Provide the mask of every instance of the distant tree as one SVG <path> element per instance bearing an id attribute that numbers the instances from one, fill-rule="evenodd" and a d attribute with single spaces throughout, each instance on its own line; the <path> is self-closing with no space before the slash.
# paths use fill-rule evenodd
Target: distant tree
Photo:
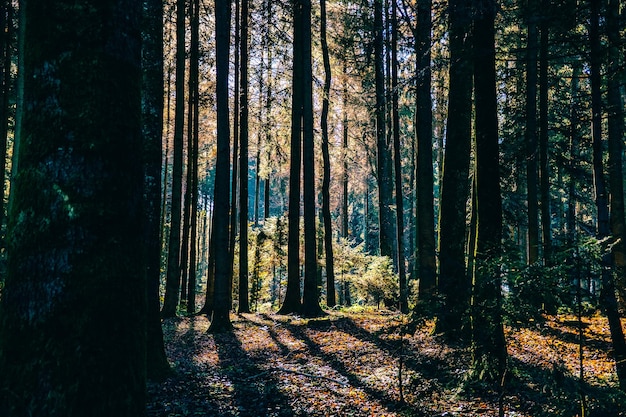
<path id="1" fill-rule="evenodd" d="M 229 240 L 228 231 L 230 206 L 229 202 L 230 138 L 228 93 L 231 4 L 229 0 L 217 0 L 215 7 L 216 61 L 216 93 L 217 115 L 217 152 L 215 174 L 213 233 L 211 245 L 214 246 L 215 266 L 214 301 L 211 323 L 209 331 L 215 333 L 232 330 L 230 319 L 230 297 L 229 292 L 230 286 L 228 246 Z"/>
<path id="2" fill-rule="evenodd" d="M 465 261 L 466 207 L 469 194 L 469 183 L 468 178 L 470 157 L 472 90 L 471 23 L 472 18 L 471 5 L 461 0 L 452 0 L 448 3 L 449 15 L 450 57 L 447 132 L 440 200 L 439 234 L 439 256 L 440 270 L 438 288 L 441 299 L 441 306 L 437 318 L 437 331 L 444 333 L 446 337 L 455 338 L 469 332 L 466 321 L 470 297 L 470 283 L 466 274 Z"/>
<path id="3" fill-rule="evenodd" d="M 147 371 L 149 377 L 159 379 L 171 371 L 165 354 L 163 336 L 159 314 L 160 306 L 160 297 L 161 229 L 160 225 L 161 197 L 161 167 L 163 112 L 163 5 L 161 0 L 143 0 L 142 41 L 142 112 L 143 146 L 145 188 L 144 217 L 144 246 L 146 253 L 145 264 L 146 270 L 148 310 L 147 323 Z"/>
<path id="4" fill-rule="evenodd" d="M 0 414 L 13 417 L 40 416 L 82 417 L 145 416 L 146 340 L 146 299 L 142 198 L 144 194 L 141 119 L 141 30 L 142 2 L 123 0 L 29 0 L 23 14 L 21 29 L 23 90 L 23 103 L 16 156 L 17 165 L 12 184 L 8 236 L 8 266 L 0 307 Z"/>
<path id="5" fill-rule="evenodd" d="M 176 85 L 173 155 L 172 178 L 171 219 L 167 263 L 166 288 L 163 306 L 161 312 L 161 317 L 171 317 L 176 316 L 179 302 L 181 283 L 181 251 L 182 188 L 183 166 L 183 153 L 185 97 L 185 0 L 177 0 L 176 5 Z"/>

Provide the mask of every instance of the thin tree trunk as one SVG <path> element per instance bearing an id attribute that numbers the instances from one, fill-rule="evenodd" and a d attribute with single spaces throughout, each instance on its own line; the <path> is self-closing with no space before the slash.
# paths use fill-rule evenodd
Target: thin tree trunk
<path id="1" fill-rule="evenodd" d="M 395 238 L 392 207 L 393 201 L 392 164 L 391 160 L 390 145 L 386 133 L 386 102 L 384 60 L 384 43 L 383 0 L 374 0 L 374 54 L 376 101 L 375 105 L 376 121 L 377 156 L 377 173 L 379 204 L 379 250 L 381 256 L 387 256 L 393 259 Z"/>
<path id="2" fill-rule="evenodd" d="M 0 97 L 0 204 L 0 247 L 5 248 L 5 235 L 2 233 L 5 216 L 5 207 L 4 198 L 6 186 L 6 164 L 8 144 L 9 110 L 9 98 L 12 89 L 11 64 L 13 56 L 12 48 L 13 28 L 13 8 L 11 0 L 4 0 L 0 12 L 0 29 L 2 32 L 0 35 L 0 62 L 2 66 L 0 73 L 1 86 Z"/>
<path id="3" fill-rule="evenodd" d="M 548 93 L 548 72 L 549 22 L 544 15 L 540 25 L 540 30 L 539 95 L 539 157 L 540 179 L 541 217 L 544 264 L 548 266 L 552 265 L 552 235 L 550 193 L 549 148 Z M 546 1 L 542 0 L 545 6 Z M 548 306 L 552 309 L 555 306 Z"/>
<path id="4" fill-rule="evenodd" d="M 248 144 L 249 140 L 248 123 L 249 112 L 248 105 L 248 0 L 241 0 L 241 69 L 240 74 L 241 78 L 240 89 L 240 196 L 239 203 L 240 207 L 239 214 L 240 217 L 239 222 L 240 233 L 239 244 L 239 302 L 238 313 L 250 313 L 249 298 L 249 287 L 248 277 L 249 273 L 248 250 Z"/>
<path id="5" fill-rule="evenodd" d="M 161 312 L 161 317 L 176 317 L 179 300 L 181 273 L 180 257 L 181 247 L 182 189 L 183 163 L 184 111 L 185 95 L 184 91 L 185 57 L 185 0 L 177 0 L 176 23 L 176 80 L 175 121 L 173 151 L 172 188 L 171 215 L 165 298 Z"/>
<path id="6" fill-rule="evenodd" d="M 526 130 L 525 134 L 526 146 L 527 201 L 528 207 L 527 216 L 528 228 L 527 253 L 529 266 L 539 261 L 539 234 L 538 211 L 537 164 L 538 155 L 537 126 L 537 65 L 538 35 L 537 24 L 538 0 L 529 0 L 528 33 L 526 54 Z"/>
<path id="7" fill-rule="evenodd" d="M 191 159 L 188 168 L 192 170 L 188 187 L 191 189 L 191 210 L 189 271 L 188 278 L 187 301 L 187 314 L 195 314 L 196 277 L 197 271 L 197 256 L 198 202 L 198 176 L 199 120 L 199 17 L 200 6 L 199 0 L 192 0 L 190 6 L 191 14 L 191 41 L 190 64 L 190 97 L 193 97 L 189 111 L 192 115 L 192 120 L 190 132 L 191 137 L 190 144 Z"/>
<path id="8" fill-rule="evenodd" d="M 333 237 L 330 207 L 330 162 L 329 149 L 328 126 L 329 100 L 331 81 L 331 71 L 329 54 L 326 33 L 326 0 L 320 0 L 321 16 L 321 28 L 320 33 L 323 57 L 324 72 L 325 76 L 324 80 L 322 110 L 321 119 L 322 141 L 323 167 L 322 202 L 322 209 L 324 229 L 324 245 L 326 272 L 326 284 L 327 306 L 331 308 L 336 305 L 335 276 L 334 268 Z"/>

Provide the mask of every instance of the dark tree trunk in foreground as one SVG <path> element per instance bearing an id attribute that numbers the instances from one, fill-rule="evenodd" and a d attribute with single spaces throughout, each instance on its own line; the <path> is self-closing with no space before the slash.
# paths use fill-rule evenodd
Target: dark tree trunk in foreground
<path id="1" fill-rule="evenodd" d="M 141 2 L 126 0 L 98 0 L 66 1 L 30 0 L 23 13 L 23 109 L 30 110 L 21 115 L 17 163 L 12 189 L 7 274 L 0 309 L 0 414 L 13 417 L 42 416 L 84 417 L 145 416 L 146 304 L 145 266 L 143 260 L 143 172 L 142 157 L 141 108 Z"/>
<path id="2" fill-rule="evenodd" d="M 597 210 L 597 236 L 600 241 L 610 235 L 608 190 L 605 183 L 603 157 L 602 125 L 601 124 L 602 108 L 601 85 L 601 49 L 599 29 L 599 21 L 600 17 L 599 2 L 595 0 L 590 0 L 591 13 L 589 33 L 590 47 L 590 66 L 592 109 L 593 170 L 594 187 Z M 617 305 L 615 284 L 611 269 L 611 254 L 605 247 L 602 256 L 602 306 L 608 319 L 618 379 L 622 390 L 626 390 L 626 344 Z"/>
<path id="3" fill-rule="evenodd" d="M 431 0 L 420 0 L 418 4 L 418 23 L 416 32 L 417 72 L 417 110 L 416 117 L 417 153 L 416 184 L 417 210 L 417 276 L 419 280 L 419 301 L 429 302 L 435 294 L 436 288 L 436 269 L 435 244 L 433 187 L 434 177 L 433 173 L 432 142 L 432 118 L 431 75 L 430 64 L 431 58 L 430 48 L 431 42 Z"/>
<path id="4" fill-rule="evenodd" d="M 332 223 L 330 208 L 330 162 L 329 149 L 328 126 L 329 99 L 331 83 L 331 71 L 329 54 L 326 33 L 326 0 L 320 0 L 321 16 L 321 30 L 320 32 L 325 75 L 324 84 L 324 91 L 321 120 L 323 164 L 322 207 L 324 226 L 324 247 L 325 253 L 327 306 L 333 308 L 336 304 L 335 278 L 334 267 Z"/>
<path id="5" fill-rule="evenodd" d="M 143 153 L 145 182 L 144 223 L 144 245 L 146 253 L 146 269 L 148 313 L 147 320 L 147 370 L 149 378 L 160 379 L 170 372 L 170 367 L 165 354 L 163 336 L 159 312 L 160 308 L 160 298 L 159 294 L 160 280 L 161 242 L 160 212 L 161 208 L 161 182 L 163 107 L 163 29 L 162 25 L 163 5 L 161 0 L 143 0 L 142 41 L 142 71 L 143 75 L 142 98 Z"/>
<path id="6" fill-rule="evenodd" d="M 442 302 L 437 319 L 436 329 L 451 339 L 456 339 L 462 334 L 467 337 L 469 329 L 466 327 L 470 296 L 470 286 L 465 267 L 466 208 L 469 192 L 468 176 L 470 159 L 472 74 L 471 49 L 471 6 L 462 0 L 451 0 L 449 4 L 450 60 L 449 76 L 450 80 L 448 108 L 447 133 L 441 194 L 439 223 L 440 235 L 439 249 L 440 273 L 438 287 Z"/>
<path id="7" fill-rule="evenodd" d="M 176 84 L 175 117 L 173 152 L 171 213 L 166 282 L 166 290 L 161 315 L 163 317 L 176 317 L 179 300 L 181 273 L 180 260 L 181 238 L 182 197 L 183 155 L 184 110 L 185 96 L 184 92 L 185 56 L 185 0 L 177 0 L 176 25 Z"/>
<path id="8" fill-rule="evenodd" d="M 474 0 L 475 7 L 474 44 L 475 121 L 476 139 L 476 190 L 477 226 L 472 312 L 472 370 L 474 377 L 500 383 L 506 366 L 506 349 L 501 311 L 501 275 L 502 205 L 500 189 L 499 154 L 495 62 L 495 38 L 494 22 L 496 11 L 495 0 Z"/>
<path id="9" fill-rule="evenodd" d="M 240 170 L 239 226 L 240 230 L 239 238 L 239 302 L 238 313 L 246 313 L 250 312 L 249 302 L 248 279 L 249 272 L 248 257 L 248 144 L 249 140 L 248 129 L 248 21 L 248 0 L 241 0 L 241 49 L 240 74 L 241 78 L 240 87 Z"/>
<path id="10" fill-rule="evenodd" d="M 304 241 L 305 257 L 304 264 L 305 270 L 302 309 L 301 313 L 305 317 L 316 317 L 324 314 L 319 304 L 319 290 L 317 282 L 317 250 L 316 246 L 315 179 L 314 168 L 315 164 L 314 145 L 313 99 L 312 86 L 313 81 L 312 72 L 312 61 L 311 46 L 312 42 L 311 25 L 311 0 L 296 0 L 297 13 L 301 13 L 300 24 L 294 27 L 294 31 L 301 31 L 300 44 L 293 46 L 301 49 L 300 62 L 293 64 L 301 66 L 303 99 L 302 106 L 303 196 L 304 226 Z"/>
<path id="11" fill-rule="evenodd" d="M 214 196 L 214 211 L 212 245 L 214 245 L 215 265 L 214 304 L 209 331 L 214 333 L 232 330 L 229 314 L 230 310 L 229 280 L 229 251 L 228 247 L 229 239 L 228 233 L 230 202 L 229 182 L 230 164 L 230 138 L 228 92 L 228 82 L 231 5 L 230 0 L 217 0 L 215 7 L 216 55 L 216 87 L 217 121 L 217 149 Z"/>

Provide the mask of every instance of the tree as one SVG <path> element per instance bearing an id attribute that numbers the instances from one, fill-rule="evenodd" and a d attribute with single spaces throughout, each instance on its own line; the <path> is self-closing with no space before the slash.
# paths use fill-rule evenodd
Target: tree
<path id="1" fill-rule="evenodd" d="M 549 115 L 548 108 L 549 94 L 548 75 L 549 23 L 548 16 L 543 16 L 540 23 L 539 56 L 539 172 L 539 176 L 540 182 L 539 186 L 541 207 L 541 226 L 543 246 L 543 254 L 544 264 L 548 266 L 552 264 L 552 236 L 551 217 L 550 190 L 549 135 Z M 542 8 L 547 9 L 549 5 L 549 0 L 542 0 Z"/>
<path id="2" fill-rule="evenodd" d="M 435 295 L 436 287 L 436 269 L 435 244 L 433 188 L 432 123 L 431 72 L 431 11 L 432 5 L 430 0 L 420 0 L 418 4 L 418 23 L 415 31 L 416 43 L 417 76 L 416 128 L 417 150 L 416 185 L 417 209 L 416 213 L 417 221 L 417 275 L 419 279 L 419 294 L 420 300 L 428 302 Z"/>
<path id="3" fill-rule="evenodd" d="M 239 304 L 238 313 L 246 313 L 250 312 L 249 302 L 248 279 L 249 270 L 248 261 L 248 155 L 248 47 L 248 0 L 241 0 L 241 36 L 240 103 L 240 173 L 239 226 L 240 230 L 239 245 Z"/>
<path id="4" fill-rule="evenodd" d="M 4 0 L 0 6 L 0 62 L 1 66 L 0 77 L 0 167 L 0 246 L 4 246 L 4 236 L 2 232 L 5 216 L 5 209 L 4 198 L 6 186 L 5 176 L 8 145 L 9 113 L 9 100 L 12 88 L 11 65 L 13 54 L 12 50 L 13 38 L 13 8 L 11 0 Z"/>
<path id="5" fill-rule="evenodd" d="M 177 313 L 181 283 L 181 243 L 182 193 L 183 159 L 183 150 L 185 98 L 184 88 L 185 60 L 185 0 L 176 0 L 176 81 L 175 118 L 173 151 L 172 184 L 171 211 L 171 220 L 167 264 L 166 289 L 164 301 L 161 313 L 161 317 L 174 317 Z"/>
<path id="6" fill-rule="evenodd" d="M 330 207 L 330 163 L 328 129 L 328 120 L 331 80 L 331 70 L 326 31 L 327 26 L 326 7 L 326 0 L 320 0 L 320 33 L 323 57 L 324 71 L 325 76 L 324 81 L 322 110 L 321 119 L 322 141 L 323 167 L 322 204 L 322 208 L 324 227 L 324 245 L 326 265 L 326 279 L 327 307 L 334 307 L 336 303 L 335 278 L 334 270 L 333 241 L 332 225 Z"/>
<path id="7" fill-rule="evenodd" d="M 377 163 L 376 170 L 378 184 L 379 226 L 379 247 L 380 255 L 393 258 L 395 237 L 392 208 L 393 202 L 393 184 L 390 146 L 385 132 L 386 120 L 386 99 L 384 65 L 384 43 L 383 0 L 374 0 L 374 56 L 375 78 L 375 95 L 376 99 L 375 106 Z"/>
<path id="8" fill-rule="evenodd" d="M 451 338 L 469 330 L 466 326 L 466 320 L 470 296 L 470 285 L 465 270 L 465 257 L 466 205 L 469 193 L 468 175 L 470 158 L 472 73 L 471 40 L 471 6 L 462 1 L 452 0 L 448 3 L 449 13 L 450 58 L 447 132 L 440 203 L 439 228 L 440 232 L 439 251 L 440 270 L 438 288 L 442 303 L 437 318 L 437 331 Z"/>
<path id="9" fill-rule="evenodd" d="M 301 106 L 302 128 L 303 195 L 304 249 L 305 256 L 304 263 L 305 270 L 302 307 L 302 315 L 306 317 L 316 317 L 324 314 L 319 304 L 319 292 L 317 280 L 316 226 L 315 199 L 316 199 L 314 165 L 315 167 L 314 142 L 313 103 L 312 83 L 313 85 L 311 42 L 312 44 L 311 23 L 311 0 L 296 0 L 296 13 L 301 15 L 294 19 L 294 32 L 300 32 L 300 44 L 294 44 L 294 49 L 298 48 L 302 51 L 298 56 L 300 61 L 294 61 L 294 68 L 300 65 L 302 78 L 300 80 L 302 92 L 302 104 L 296 104 Z"/>
<path id="10" fill-rule="evenodd" d="M 159 288 L 160 284 L 161 240 L 160 214 L 161 206 L 161 163 L 163 116 L 163 28 L 162 23 L 163 5 L 161 0 L 143 0 L 142 38 L 142 121 L 143 133 L 144 183 L 145 209 L 143 243 L 146 253 L 145 257 L 148 308 L 147 325 L 147 371 L 149 377 L 159 379 L 171 371 L 165 354 L 161 322 L 159 314 L 160 306 Z"/>
<path id="11" fill-rule="evenodd" d="M 602 128 L 601 120 L 602 116 L 601 77 L 601 51 L 599 27 L 600 13 L 599 1 L 590 0 L 591 12 L 589 30 L 590 52 L 590 67 L 592 114 L 593 172 L 595 200 L 597 211 L 597 236 L 600 241 L 610 236 L 610 218 L 608 196 L 604 175 Z M 626 390 L 626 343 L 619 315 L 615 291 L 616 291 L 614 279 L 611 273 L 611 253 L 605 249 L 602 258 L 602 306 L 607 316 L 611 336 L 618 379 L 622 390 Z"/>
<path id="12" fill-rule="evenodd" d="M 526 124 L 525 128 L 526 152 L 526 159 L 527 213 L 528 231 L 527 250 L 528 264 L 532 265 L 539 260 L 539 234 L 538 211 L 537 164 L 538 147 L 537 134 L 537 62 L 538 40 L 538 0 L 529 0 L 528 32 L 526 54 Z"/>
<path id="13" fill-rule="evenodd" d="M 500 188 L 499 154 L 495 62 L 495 34 L 494 23 L 496 12 L 496 0 L 474 0 L 474 77 L 476 156 L 475 168 L 476 206 L 476 228 L 475 267 L 473 281 L 472 308 L 472 371 L 477 378 L 500 382 L 506 366 L 506 348 L 501 315 L 501 274 L 502 206 Z"/>
<path id="14" fill-rule="evenodd" d="M 143 172 L 141 122 L 141 2 L 121 0 L 109 1 L 68 1 L 30 0 L 24 10 L 21 28 L 22 42 L 23 103 L 12 191 L 8 233 L 8 261 L 6 283 L 0 305 L 0 414 L 13 416 L 48 415 L 71 417 L 86 416 L 145 416 L 146 294 L 142 220 Z"/>
<path id="15" fill-rule="evenodd" d="M 228 246 L 229 241 L 228 230 L 230 205 L 229 201 L 230 139 L 228 93 L 230 28 L 231 8 L 230 0 L 217 0 L 215 7 L 216 59 L 216 93 L 217 115 L 217 152 L 215 174 L 213 233 L 211 245 L 215 247 L 214 252 L 215 262 L 214 301 L 211 323 L 208 331 L 215 333 L 232 330 L 229 314 L 230 308 L 230 299 L 229 290 L 230 286 Z"/>

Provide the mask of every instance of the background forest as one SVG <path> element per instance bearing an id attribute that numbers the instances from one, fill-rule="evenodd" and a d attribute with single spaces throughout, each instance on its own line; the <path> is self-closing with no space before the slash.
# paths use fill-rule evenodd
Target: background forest
<path id="1" fill-rule="evenodd" d="M 502 416 L 504 391 L 516 373 L 509 354 L 525 331 L 562 316 L 577 329 L 574 340 L 580 348 L 580 386 L 584 387 L 585 320 L 607 320 L 606 347 L 615 372 L 601 383 L 612 391 L 601 400 L 614 405 L 597 413 L 624 413 L 623 392 L 626 388 L 626 342 L 622 317 L 626 304 L 626 227 L 624 180 L 626 17 L 622 0 L 319 0 L 156 0 L 82 1 L 4 0 L 0 5 L 0 143 L 3 196 L 0 209 L 0 374 L 0 415 L 83 415 L 72 399 L 84 394 L 82 373 L 68 369 L 33 383 L 48 365 L 67 361 L 89 341 L 111 347 L 92 327 L 102 324 L 148 363 L 110 378 L 116 368 L 102 370 L 110 386 L 133 379 L 133 390 L 114 389 L 121 402 L 137 404 L 130 415 L 144 414 L 146 375 L 158 379 L 171 374 L 163 343 L 180 342 L 171 319 L 204 315 L 210 320 L 209 334 L 240 330 L 242 314 L 255 312 L 261 326 L 278 325 L 276 314 L 315 319 L 382 309 L 398 315 L 382 326 L 403 340 L 436 334 L 438 342 L 465 349 L 464 388 L 496 392 Z M 578 413 L 588 413 L 585 388 L 573 388 Z M 109 359 L 127 356 L 114 348 Z M 107 415 L 109 400 L 97 401 Z"/>

